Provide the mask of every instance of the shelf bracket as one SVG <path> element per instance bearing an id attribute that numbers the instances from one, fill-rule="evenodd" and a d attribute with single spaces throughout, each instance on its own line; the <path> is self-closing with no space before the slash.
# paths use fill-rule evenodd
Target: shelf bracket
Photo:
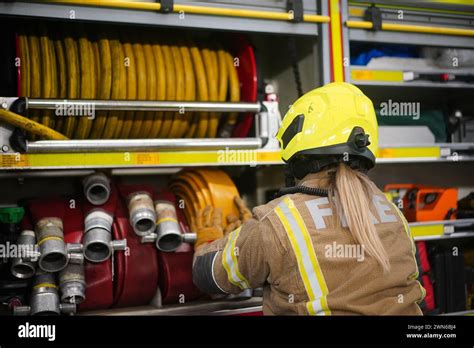
<path id="1" fill-rule="evenodd" d="M 165 13 L 172 13 L 174 8 L 174 0 L 157 0 L 157 2 L 159 2 L 161 6 L 160 11 L 158 12 Z"/>
<path id="2" fill-rule="evenodd" d="M 371 6 L 367 8 L 364 14 L 364 19 L 372 23 L 372 31 L 377 31 L 382 29 L 382 14 L 380 8 L 376 7 L 373 3 Z"/>
<path id="3" fill-rule="evenodd" d="M 292 14 L 292 22 L 298 23 L 299 22 L 303 22 L 304 20 L 304 9 L 302 0 L 287 0 L 287 11 Z"/>

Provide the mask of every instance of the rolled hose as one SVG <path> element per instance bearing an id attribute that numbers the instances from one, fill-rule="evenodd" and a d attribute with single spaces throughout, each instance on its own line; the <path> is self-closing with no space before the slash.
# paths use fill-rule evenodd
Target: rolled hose
<path id="1" fill-rule="evenodd" d="M 230 215 L 239 216 L 239 212 L 233 201 L 234 197 L 240 195 L 235 185 L 227 174 L 221 170 L 201 169 L 195 169 L 193 170 L 185 170 L 179 173 L 172 181 L 170 187 L 172 191 L 179 199 L 184 201 L 184 212 L 186 219 L 192 230 L 196 229 L 196 223 L 198 216 L 200 210 L 204 209 L 208 205 L 222 210 L 223 219 L 222 224 L 225 229 L 227 222 L 226 217 Z"/>
<path id="2" fill-rule="evenodd" d="M 68 137 L 42 124 L 30 119 L 17 114 L 10 111 L 0 109 L 0 120 L 13 126 L 21 129 L 27 132 L 38 136 L 44 139 L 51 140 L 68 140 Z"/>

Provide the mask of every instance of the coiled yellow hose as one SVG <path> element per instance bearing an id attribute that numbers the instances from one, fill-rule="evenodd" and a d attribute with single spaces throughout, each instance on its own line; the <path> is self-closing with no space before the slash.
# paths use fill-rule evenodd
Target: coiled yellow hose
<path id="1" fill-rule="evenodd" d="M 103 100 L 110 99 L 111 95 L 112 75 L 112 59 L 111 54 L 110 43 L 108 39 L 103 35 L 99 35 L 98 43 L 99 55 L 101 59 L 100 68 L 100 79 L 98 87 L 98 99 Z M 97 139 L 101 138 L 107 121 L 108 111 L 99 111 L 96 116 L 91 134 L 91 139 Z"/>
<path id="2" fill-rule="evenodd" d="M 92 30 L 82 25 L 64 28 L 60 26 L 53 38 L 51 29 L 43 24 L 37 27 L 28 27 L 17 36 L 21 58 L 21 95 L 36 98 L 138 100 L 199 101 L 240 101 L 240 86 L 232 55 L 216 43 L 196 43 L 187 38 L 178 37 L 169 32 L 164 40 L 150 31 L 135 34 L 115 33 L 111 35 L 101 32 L 91 36 Z M 225 115 L 215 112 L 190 112 L 183 108 L 179 112 L 107 111 L 97 111 L 93 118 L 88 115 L 60 117 L 49 110 L 29 111 L 30 119 L 53 129 L 69 138 L 82 139 L 129 139 L 152 138 L 212 138 L 225 134 L 229 135 L 236 123 L 237 114 Z"/>
<path id="3" fill-rule="evenodd" d="M 64 52 L 63 44 L 60 39 L 55 39 L 54 42 L 55 52 L 57 67 L 57 79 L 58 83 L 57 96 L 62 99 L 67 98 L 67 81 L 66 83 L 67 75 L 67 70 Z M 57 117 L 55 124 L 55 130 L 61 133 L 64 123 L 64 117 Z"/>
<path id="4" fill-rule="evenodd" d="M 132 46 L 128 40 L 124 38 L 123 48 L 125 56 L 126 61 L 127 81 L 127 100 L 135 100 L 137 97 L 137 87 L 136 68 L 136 64 L 135 57 L 133 51 Z M 119 136 L 120 139 L 127 139 L 131 131 L 133 125 L 135 112 L 130 111 L 125 113 L 125 117 L 121 132 Z"/>
<path id="5" fill-rule="evenodd" d="M 78 99 L 80 94 L 79 65 L 77 48 L 76 41 L 69 35 L 64 38 L 64 46 L 66 55 L 67 73 L 67 99 Z M 72 138 L 75 130 L 76 125 L 76 121 L 75 117 L 65 117 L 62 133 L 65 134 L 68 138 Z"/>
<path id="6" fill-rule="evenodd" d="M 185 74 L 185 101 L 194 101 L 196 98 L 196 88 L 194 70 L 189 50 L 187 46 L 181 44 L 180 48 L 180 52 L 183 60 L 183 67 Z M 192 122 L 193 117 L 193 112 L 188 111 L 184 109 L 185 124 L 178 135 L 179 138 L 185 136 L 190 128 L 193 127 Z M 196 123 L 194 123 L 194 128 L 196 127 Z"/>
<path id="7" fill-rule="evenodd" d="M 146 67 L 147 71 L 146 75 L 147 79 L 147 93 L 146 100 L 156 100 L 157 94 L 157 83 L 156 68 L 154 56 L 152 48 L 148 42 L 143 45 L 143 50 L 144 54 Z M 152 131 L 153 121 L 155 114 L 154 112 L 145 112 L 143 121 L 140 129 L 138 133 L 140 138 L 149 138 L 151 131 Z"/>
<path id="8" fill-rule="evenodd" d="M 146 72 L 145 59 L 142 45 L 136 42 L 132 45 L 135 55 L 136 66 L 137 72 L 137 81 L 138 85 L 137 94 L 137 100 L 147 100 L 147 79 Z M 133 125 L 129 137 L 133 139 L 139 138 L 139 136 L 144 117 L 145 117 L 144 112 L 139 111 L 135 113 Z"/>
<path id="9" fill-rule="evenodd" d="M 172 46 L 171 48 L 172 58 L 175 64 L 176 88 L 176 94 L 175 96 L 176 100 L 186 100 L 185 93 L 185 80 L 184 65 L 180 51 L 178 46 Z M 182 130 L 185 126 L 186 120 L 183 112 L 174 112 L 173 119 L 169 133 L 167 136 L 169 138 L 179 138 Z"/>
<path id="10" fill-rule="evenodd" d="M 162 50 L 160 44 L 153 44 L 152 47 L 156 70 L 158 80 L 157 83 L 157 94 L 156 96 L 157 100 L 166 100 L 166 76 L 164 58 Z M 162 125 L 164 114 L 163 112 L 156 112 L 153 123 L 151 127 L 150 138 L 157 138 L 160 132 Z"/>
<path id="11" fill-rule="evenodd" d="M 167 42 L 161 46 L 163 54 L 165 64 L 166 80 L 166 100 L 171 101 L 175 101 L 176 91 L 176 81 L 175 64 L 172 56 L 171 47 Z M 170 131 L 172 125 L 173 117 L 174 112 L 165 112 L 159 133 L 157 138 L 166 138 Z"/>

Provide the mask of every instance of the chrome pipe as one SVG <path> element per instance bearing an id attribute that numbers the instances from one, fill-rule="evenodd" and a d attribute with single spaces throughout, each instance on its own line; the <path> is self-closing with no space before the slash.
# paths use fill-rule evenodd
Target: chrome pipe
<path id="1" fill-rule="evenodd" d="M 98 152 L 121 152 L 172 150 L 233 150 L 248 150 L 261 148 L 263 144 L 261 138 L 205 138 L 203 139 L 127 139 L 123 140 L 119 139 L 87 140 L 44 140 L 32 142 L 27 142 L 27 153 L 69 153 Z"/>
<path id="2" fill-rule="evenodd" d="M 134 111 L 152 111 L 199 112 L 248 112 L 255 113 L 260 112 L 262 106 L 258 103 L 234 102 L 200 102 L 178 101 L 146 101 L 124 100 L 93 100 L 77 99 L 73 100 L 61 99 L 34 99 L 26 98 L 26 109 L 42 109 L 57 110 L 63 108 L 63 110 L 81 110 L 81 108 L 93 108 L 93 110 L 111 110 Z"/>

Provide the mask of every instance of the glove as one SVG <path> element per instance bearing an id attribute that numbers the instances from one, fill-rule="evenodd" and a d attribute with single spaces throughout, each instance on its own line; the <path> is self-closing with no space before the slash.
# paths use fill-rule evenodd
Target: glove
<path id="1" fill-rule="evenodd" d="M 197 232 L 197 239 L 194 245 L 195 249 L 196 249 L 203 244 L 222 238 L 224 236 L 224 232 L 222 226 L 222 212 L 220 208 L 214 208 L 211 206 L 205 206 L 207 207 L 200 211 L 198 213 L 196 224 Z"/>
<path id="2" fill-rule="evenodd" d="M 235 196 L 234 198 L 234 202 L 236 205 L 239 211 L 241 221 L 244 223 L 252 218 L 252 214 L 250 210 L 248 209 L 243 201 L 239 196 Z"/>
<path id="3" fill-rule="evenodd" d="M 234 203 L 237 207 L 239 212 L 239 218 L 234 215 L 230 214 L 226 217 L 227 222 L 227 226 L 225 227 L 224 234 L 225 235 L 240 227 L 245 222 L 252 218 L 252 214 L 250 210 L 246 207 L 244 201 L 238 196 L 234 196 Z"/>

